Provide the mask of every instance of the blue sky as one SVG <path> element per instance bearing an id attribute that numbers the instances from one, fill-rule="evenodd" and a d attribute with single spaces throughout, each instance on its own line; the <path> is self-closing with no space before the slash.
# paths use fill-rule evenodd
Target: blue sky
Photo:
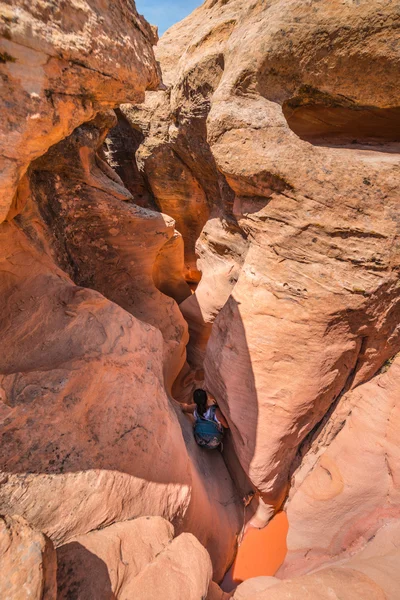
<path id="1" fill-rule="evenodd" d="M 145 16 L 146 19 L 152 24 L 158 26 L 160 36 L 171 26 L 175 23 L 181 20 L 193 11 L 197 7 L 203 3 L 203 0 L 136 0 L 136 6 L 139 13 Z"/>

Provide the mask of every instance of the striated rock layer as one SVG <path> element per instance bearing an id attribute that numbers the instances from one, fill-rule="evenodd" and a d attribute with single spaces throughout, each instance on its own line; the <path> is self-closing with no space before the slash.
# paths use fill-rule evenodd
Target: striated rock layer
<path id="1" fill-rule="evenodd" d="M 266 503 L 279 507 L 287 491 L 291 469 L 300 444 L 343 392 L 369 380 L 400 348 L 399 325 L 399 139 L 399 96 L 393 84 L 400 57 L 396 46 L 398 7 L 378 0 L 358 6 L 336 2 L 257 2 L 250 5 L 233 0 L 226 2 L 207 2 L 162 37 L 157 52 L 168 88 L 164 93 L 162 116 L 154 107 L 156 94 L 151 94 L 144 108 L 124 110 L 146 138 L 137 154 L 145 170 L 162 148 L 164 163 L 184 134 L 195 146 L 199 165 L 209 157 L 212 173 L 191 168 L 204 190 L 216 189 L 211 218 L 205 227 L 197 245 L 203 278 L 194 296 L 181 304 L 191 335 L 188 356 L 198 368 L 207 345 L 205 364 L 206 383 L 228 417 L 238 458 Z M 151 168 L 151 176 L 161 187 L 162 174 Z M 182 157 L 191 165 L 192 147 Z"/>

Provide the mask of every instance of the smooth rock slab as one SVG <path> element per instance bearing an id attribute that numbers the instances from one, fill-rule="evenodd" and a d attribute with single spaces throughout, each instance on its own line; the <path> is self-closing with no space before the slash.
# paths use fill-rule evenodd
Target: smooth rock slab
<path id="1" fill-rule="evenodd" d="M 333 598 L 339 598 L 343 600 L 397 600 L 400 587 L 400 577 L 398 568 L 400 555 L 400 523 L 395 521 L 380 530 L 375 538 L 360 552 L 349 559 L 334 563 L 327 567 L 311 573 L 288 580 L 283 581 L 276 578 L 259 578 L 251 579 L 239 586 L 234 595 L 234 600 L 290 600 L 303 598 L 309 600 L 327 600 Z"/>

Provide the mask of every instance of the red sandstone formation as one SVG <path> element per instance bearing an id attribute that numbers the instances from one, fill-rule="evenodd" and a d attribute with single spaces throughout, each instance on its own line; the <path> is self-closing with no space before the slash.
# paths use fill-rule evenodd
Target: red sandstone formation
<path id="1" fill-rule="evenodd" d="M 344 600 L 358 600 L 363 599 L 374 600 L 397 599 L 400 586 L 400 579 L 398 567 L 400 559 L 399 550 L 399 521 L 383 526 L 374 539 L 365 546 L 362 551 L 349 559 L 331 563 L 327 567 L 319 569 L 305 575 L 282 581 L 274 577 L 261 577 L 250 579 L 239 586 L 233 596 L 234 600 L 290 600 L 300 598 L 320 599 L 337 598 Z"/>
<path id="2" fill-rule="evenodd" d="M 33 102 L 43 102 L 43 118 L 54 120 L 54 130 L 37 119 L 35 131 L 19 129 L 23 151 L 13 165 L 13 177 L 20 176 L 16 199 L 6 221 L 0 225 L 1 332 L 4 349 L 0 361 L 1 452 L 0 513 L 21 515 L 50 538 L 57 548 L 102 528 L 145 515 L 160 515 L 174 523 L 179 541 L 176 561 L 183 552 L 192 563 L 207 553 L 199 547 L 192 557 L 187 548 L 197 545 L 179 534 L 190 530 L 210 553 L 215 579 L 220 580 L 232 560 L 241 523 L 239 499 L 220 454 L 202 453 L 192 438 L 191 425 L 171 395 L 171 387 L 185 363 L 186 324 L 172 296 L 182 301 L 190 292 L 183 278 L 183 247 L 171 217 L 135 205 L 119 177 L 105 161 L 100 147 L 115 117 L 100 110 L 124 101 L 142 100 L 144 88 L 158 85 L 156 64 L 149 43 L 152 39 L 149 27 L 125 4 L 113 4 L 112 16 L 92 3 L 76 8 L 82 19 L 68 25 L 70 6 L 63 11 L 44 4 L 31 6 L 32 17 L 21 7 L 4 9 L 2 22 L 8 26 L 4 44 L 12 37 L 24 48 L 34 43 L 39 52 L 57 55 L 48 61 L 57 73 L 57 90 L 53 93 L 54 80 L 46 82 L 48 94 L 35 86 L 37 71 L 28 72 L 20 55 L 5 54 L 0 68 L 19 103 L 19 114 L 12 113 L 12 103 L 3 114 L 7 128 L 20 114 L 28 115 Z M 119 21 L 124 22 L 119 34 L 129 36 L 123 60 L 110 51 L 103 57 L 100 50 Z M 72 51 L 82 55 L 77 74 L 72 66 L 62 71 L 62 26 L 68 29 Z M 209 567 L 195 575 L 204 596 L 210 579 Z M 186 568 L 177 586 L 186 594 L 191 581 Z M 95 11 L 90 26 L 105 24 L 104 33 L 86 28 L 89 11 Z M 24 92 L 17 86 L 35 89 L 39 99 Z M 122 51 L 121 38 L 116 36 L 112 47 Z M 82 103 L 86 112 L 72 111 L 72 106 Z M 92 89 L 90 101 L 85 98 L 86 84 Z M 49 103 L 58 112 L 44 114 Z M 14 183 L 7 186 L 11 202 Z M 10 71 L 20 73 L 13 81 Z M 201 594 L 196 586 L 189 593 Z M 112 63 L 113 75 L 106 75 Z"/>
<path id="3" fill-rule="evenodd" d="M 291 525 L 289 536 L 289 555 L 280 573 L 285 576 L 308 571 L 337 557 L 351 556 L 374 537 L 374 549 L 379 552 L 378 537 L 383 543 L 387 524 L 398 519 L 400 508 L 400 449 L 398 439 L 400 423 L 400 356 L 391 364 L 384 367 L 384 373 L 378 375 L 368 382 L 355 388 L 342 397 L 335 411 L 308 448 L 294 477 L 288 504 L 288 515 Z"/>
<path id="4" fill-rule="evenodd" d="M 33 196 L 37 203 L 39 211 L 50 230 L 46 237 L 52 241 L 52 247 L 58 262 L 71 276 L 78 285 L 95 289 L 141 320 L 157 327 L 162 333 L 165 341 L 164 372 L 168 391 L 184 365 L 187 339 L 187 326 L 175 301 L 161 293 L 156 287 L 153 278 L 156 259 L 160 260 L 163 246 L 174 237 L 174 220 L 157 212 L 147 210 L 130 203 L 130 195 L 115 175 L 96 153 L 101 146 L 108 130 L 115 122 L 115 115 L 99 113 L 95 120 L 76 129 L 73 134 L 49 150 L 44 157 L 33 162 L 29 170 Z M 169 263 L 165 265 L 164 279 L 168 279 L 169 264 L 172 270 L 175 263 L 181 266 L 182 246 L 173 245 L 177 258 L 169 251 Z M 181 276 L 181 284 L 186 284 Z M 170 284 L 173 288 L 173 277 Z"/>
<path id="5" fill-rule="evenodd" d="M 224 304 L 212 333 L 205 366 L 209 387 L 223 405 L 234 433 L 235 446 L 243 467 L 268 501 L 279 503 L 284 495 L 289 470 L 299 444 L 343 391 L 370 378 L 398 348 L 398 268 L 397 211 L 399 184 L 396 148 L 391 142 L 398 137 L 397 97 L 392 84 L 398 57 L 390 42 L 395 35 L 395 9 L 382 13 L 382 2 L 369 3 L 356 11 L 339 3 L 324 4 L 292 2 L 282 10 L 278 2 L 248 6 L 234 0 L 228 3 L 208 2 L 164 36 L 158 48 L 176 128 L 197 127 L 196 109 L 205 68 L 212 71 L 213 95 L 208 101 L 207 138 L 202 140 L 234 194 L 233 212 L 246 243 L 234 265 L 244 263 L 229 283 L 234 289 L 226 303 L 227 292 L 213 286 L 214 298 L 203 292 L 203 280 L 196 293 L 198 308 L 188 309 L 189 323 L 195 329 L 194 352 L 205 344 L 195 325 L 203 314 L 207 330 L 216 306 Z M 221 237 L 208 245 L 215 261 L 202 267 L 206 290 L 218 260 L 228 262 L 238 246 Z M 292 120 L 300 112 L 312 144 L 295 135 Z M 344 107 L 360 121 L 363 115 L 370 123 L 358 131 L 351 119 L 347 130 Z M 330 114 L 326 130 L 313 128 L 322 110 Z M 359 83 L 366 56 L 375 66 L 369 69 L 365 85 Z M 392 133 L 383 128 L 376 136 L 377 121 L 391 119 Z M 217 79 L 211 68 L 211 57 L 224 68 Z M 227 197 L 220 217 L 221 229 L 229 216 Z M 184 311 L 195 302 L 190 298 L 182 305 Z M 363 56 L 359 56 L 358 45 L 363 44 Z"/>
<path id="6" fill-rule="evenodd" d="M 239 600 L 285 600 L 305 593 L 311 599 L 334 593 L 344 599 L 398 600 L 400 452 L 398 442 L 400 375 L 400 312 L 399 293 L 400 103 L 396 77 L 399 71 L 398 2 L 209 0 L 164 35 L 156 50 L 164 86 L 152 47 L 156 36 L 130 0 L 66 2 L 11 0 L 0 5 L 0 72 L 2 77 L 0 239 L 0 421 L 1 596 L 8 599 L 105 598 L 227 599 L 218 586 L 235 555 L 244 512 L 240 497 L 254 489 L 257 493 L 245 516 L 261 528 L 281 506 L 289 517 L 288 554 L 276 577 L 256 578 L 242 584 L 233 595 Z M 230 424 L 222 453 L 202 451 L 193 440 L 191 417 L 183 414 L 178 401 L 187 400 L 203 376 Z"/>
<path id="7" fill-rule="evenodd" d="M 57 568 L 56 553 L 52 543 L 47 537 L 34 529 L 20 516 L 5 516 L 0 518 L 0 557 L 1 563 L 0 586 L 0 597 L 5 600 L 32 598 L 36 600 L 54 600 L 56 596 L 56 572 Z"/>
<path id="8" fill-rule="evenodd" d="M 132 598 L 139 600 L 157 600 L 162 597 L 180 600 L 195 600 L 206 595 L 212 575 L 212 570 L 210 558 L 206 550 L 193 535 L 184 533 L 173 540 L 173 527 L 166 521 L 158 517 L 143 517 L 138 519 L 115 524 L 104 529 L 71 539 L 68 543 L 57 550 L 58 570 L 58 600 L 71 598 L 71 590 L 78 590 L 80 600 L 107 600 L 111 597 Z"/>
<path id="9" fill-rule="evenodd" d="M 196 112 L 206 72 L 211 70 L 213 96 L 208 98 L 207 137 L 202 138 L 204 156 L 211 152 L 217 168 L 234 194 L 233 213 L 245 242 L 239 250 L 235 240 L 227 240 L 223 230 L 230 217 L 230 195 L 215 200 L 221 234 L 209 242 L 207 265 L 199 262 L 204 277 L 193 297 L 181 305 L 193 333 L 188 355 L 196 361 L 204 349 L 215 315 L 221 308 L 209 342 L 205 367 L 207 384 L 226 412 L 241 465 L 267 501 L 278 507 L 287 491 L 288 477 L 298 446 L 343 391 L 370 378 L 399 349 L 398 322 L 398 161 L 392 141 L 398 138 L 397 97 L 392 84 L 398 57 L 389 41 L 395 37 L 395 7 L 383 11 L 382 2 L 373 2 L 356 9 L 335 2 L 330 4 L 291 2 L 283 11 L 280 2 L 248 4 L 233 0 L 229 2 L 208 2 L 163 37 L 157 50 L 168 89 L 175 138 L 192 126 L 194 140 L 199 126 Z M 351 120 L 348 132 L 342 106 L 371 123 L 357 133 Z M 291 121 L 305 106 L 307 110 L 300 118 L 308 123 L 309 143 L 294 133 L 298 128 Z M 393 132 L 376 138 L 373 114 L 391 121 Z M 367 58 L 372 63 L 365 86 L 359 83 Z M 226 287 L 209 284 L 215 272 L 221 273 Z M 327 130 L 314 129 L 314 122 L 322 118 L 329 119 Z M 363 44 L 362 57 L 357 49 Z"/>
<path id="10" fill-rule="evenodd" d="M 155 136 L 167 159 L 166 143 L 172 147 L 181 134 L 197 142 L 196 150 L 204 159 L 211 155 L 218 172 L 215 184 L 225 178 L 224 194 L 216 194 L 211 216 L 196 245 L 202 279 L 194 295 L 183 302 L 181 308 L 189 324 L 188 359 L 199 369 L 207 346 L 205 365 L 206 383 L 229 419 L 234 445 L 242 466 L 267 503 L 256 522 L 268 516 L 268 504 L 278 508 L 287 493 L 293 471 L 298 470 L 287 506 L 291 526 L 288 561 L 280 573 L 304 572 L 317 565 L 362 547 L 369 536 L 400 513 L 396 501 L 389 499 L 389 509 L 385 501 L 395 468 L 379 462 L 375 493 L 368 492 L 365 457 L 351 424 L 352 412 L 342 408 L 350 397 L 360 402 L 361 385 L 373 378 L 367 389 L 372 431 L 365 432 L 365 450 L 375 455 L 374 439 L 385 439 L 385 432 L 378 429 L 378 411 L 373 377 L 399 349 L 399 239 L 398 235 L 400 184 L 398 164 L 399 120 L 399 95 L 393 84 L 400 60 L 396 44 L 398 7 L 377 1 L 355 7 L 338 2 L 322 3 L 255 3 L 231 2 L 208 2 L 164 35 L 157 49 L 169 98 L 170 128 L 165 127 L 166 107 L 162 115 L 163 130 L 174 134 L 154 134 L 158 125 L 140 126 L 146 140 L 137 153 L 156 151 Z M 331 444 L 348 468 L 352 488 L 331 500 L 330 510 L 325 499 L 309 501 L 309 485 L 327 488 L 343 476 L 327 468 Z M 210 72 L 211 97 L 203 95 L 206 71 Z M 358 460 L 365 472 L 366 488 L 354 470 Z M 210 178 L 197 173 L 202 189 L 210 188 Z M 135 109 L 142 119 L 155 103 L 149 97 L 148 108 Z M 197 137 L 207 110 L 206 135 Z M 331 529 L 332 533 L 321 547 L 320 537 Z M 337 515 L 341 515 L 328 527 L 328 515 Z M 348 423 L 336 440 L 334 432 Z M 362 499 L 372 495 L 370 507 Z M 190 163 L 190 152 L 182 158 Z"/>
<path id="11" fill-rule="evenodd" d="M 18 183 L 31 161 L 46 152 L 49 147 L 68 135 L 80 124 L 93 118 L 99 110 L 115 106 L 124 101 L 141 102 L 146 89 L 156 89 L 159 83 L 159 75 L 151 47 L 156 40 L 153 32 L 144 19 L 137 14 L 133 0 L 117 0 L 109 5 L 99 0 L 84 0 L 78 3 L 69 2 L 62 5 L 48 1 L 30 0 L 19 0 L 2 3 L 0 25 L 0 66 L 2 74 L 0 155 L 1 163 L 0 222 L 5 218 L 13 202 L 12 215 L 18 210 L 18 198 L 15 194 Z"/>

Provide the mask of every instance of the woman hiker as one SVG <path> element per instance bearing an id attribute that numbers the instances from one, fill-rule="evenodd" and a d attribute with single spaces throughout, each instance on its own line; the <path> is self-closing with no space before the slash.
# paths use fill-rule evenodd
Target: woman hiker
<path id="1" fill-rule="evenodd" d="M 208 397 L 206 391 L 202 389 L 196 389 L 193 395 L 194 403 L 183 407 L 182 410 L 186 413 L 193 413 L 195 418 L 194 429 L 194 436 L 198 445 L 207 449 L 215 449 L 222 445 L 222 441 L 224 433 L 224 428 L 228 429 L 229 425 L 218 406 L 215 402 L 208 407 Z"/>

